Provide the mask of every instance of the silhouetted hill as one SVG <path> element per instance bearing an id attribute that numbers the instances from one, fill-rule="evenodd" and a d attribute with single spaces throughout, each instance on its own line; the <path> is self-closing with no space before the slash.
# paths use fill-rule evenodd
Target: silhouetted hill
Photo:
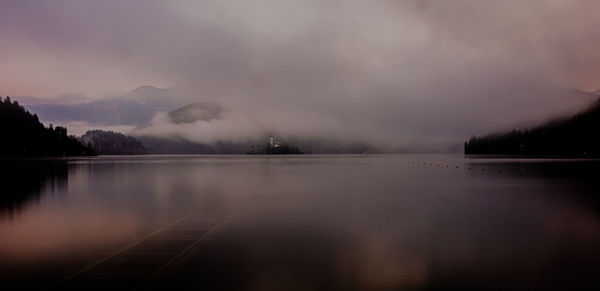
<path id="1" fill-rule="evenodd" d="M 600 125 L 600 99 L 587 110 L 568 118 L 558 119 L 537 127 L 523 131 L 515 130 L 508 133 L 474 137 L 465 143 L 465 154 L 515 155 L 550 156 L 589 157 L 600 157 L 600 136 L 598 132 Z"/>
<path id="2" fill-rule="evenodd" d="M 5 97 L 4 101 L 0 101 L 0 132 L 2 136 L 2 142 L 0 142 L 0 156 L 11 157 L 38 156 L 75 156 L 90 155 L 94 154 L 92 149 L 81 144 L 75 137 L 67 135 L 67 128 L 58 126 L 54 127 L 50 124 L 48 129 L 40 122 L 36 114 L 32 115 L 15 101 L 11 101 L 9 97 Z"/>
<path id="3" fill-rule="evenodd" d="M 96 130 L 90 130 L 80 137 L 80 141 L 85 144 L 88 145 L 100 155 L 142 155 L 147 154 L 147 150 L 142 143 L 133 137 L 110 131 Z"/>

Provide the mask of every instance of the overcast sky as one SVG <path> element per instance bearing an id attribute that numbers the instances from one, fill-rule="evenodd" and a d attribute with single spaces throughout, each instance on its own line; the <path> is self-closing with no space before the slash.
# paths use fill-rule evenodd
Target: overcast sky
<path id="1" fill-rule="evenodd" d="M 159 87 L 179 86 L 200 100 L 218 100 L 231 107 L 239 123 L 229 121 L 225 127 L 245 126 L 254 121 L 256 129 L 275 122 L 277 130 L 300 135 L 336 135 L 344 138 L 367 139 L 395 145 L 418 144 L 424 142 L 457 142 L 471 135 L 510 127 L 520 122 L 538 121 L 565 110 L 581 107 L 582 101 L 565 93 L 562 89 L 575 88 L 593 90 L 600 86 L 600 1 L 524 0 L 505 1 L 455 0 L 372 1 L 342 0 L 220 0 L 198 1 L 106 0 L 57 1 L 0 0 L 0 94 L 14 96 L 25 95 L 51 98 L 64 93 L 78 93 L 94 97 L 131 90 L 143 84 Z"/>

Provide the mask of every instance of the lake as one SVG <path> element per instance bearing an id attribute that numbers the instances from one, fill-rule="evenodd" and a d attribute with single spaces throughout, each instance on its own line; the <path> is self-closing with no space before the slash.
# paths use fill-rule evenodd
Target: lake
<path id="1" fill-rule="evenodd" d="M 5 286 L 36 288 L 137 289 L 277 290 L 515 289 L 596 289 L 600 287 L 600 162 L 593 160 L 559 160 L 488 158 L 466 158 L 460 155 L 305 155 L 297 156 L 109 156 L 95 158 L 2 160 L 0 210 L 0 282 Z"/>

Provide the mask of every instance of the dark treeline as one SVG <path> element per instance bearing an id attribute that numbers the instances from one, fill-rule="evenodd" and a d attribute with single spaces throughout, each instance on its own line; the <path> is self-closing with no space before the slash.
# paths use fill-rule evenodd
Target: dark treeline
<path id="1" fill-rule="evenodd" d="M 54 126 L 51 124 L 46 128 L 34 113 L 33 115 L 20 106 L 17 101 L 12 101 L 8 96 L 2 101 L 0 99 L 0 130 L 2 137 L 2 141 L 0 144 L 0 156 L 11 157 L 44 156 L 71 156 L 94 155 L 93 149 L 83 145 L 73 136 L 68 136 L 66 127 Z"/>
<path id="2" fill-rule="evenodd" d="M 543 125 L 523 131 L 517 130 L 504 134 L 489 135 L 481 137 L 472 137 L 469 141 L 465 142 L 464 149 L 465 154 L 514 155 L 572 157 L 600 157 L 600 137 L 599 133 L 600 123 L 600 100 L 587 110 L 571 117 L 552 121 Z"/>
<path id="3" fill-rule="evenodd" d="M 89 146 L 99 155 L 142 155 L 147 154 L 147 150 L 140 141 L 130 136 L 127 136 L 123 134 L 110 131 L 96 130 L 90 130 L 80 137 L 81 142 Z"/>

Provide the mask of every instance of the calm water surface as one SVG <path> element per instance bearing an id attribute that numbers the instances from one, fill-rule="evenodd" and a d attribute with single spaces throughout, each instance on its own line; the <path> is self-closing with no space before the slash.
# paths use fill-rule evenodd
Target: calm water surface
<path id="1" fill-rule="evenodd" d="M 374 290 L 423 289 L 571 289 L 600 287 L 600 162 L 591 160 L 469 159 L 460 155 L 306 156 L 273 157 L 241 156 L 163 156 L 109 157 L 57 160 L 2 160 L 0 174 L 0 281 L 5 286 L 67 289 L 71 287 L 138 289 L 273 290 Z"/>

